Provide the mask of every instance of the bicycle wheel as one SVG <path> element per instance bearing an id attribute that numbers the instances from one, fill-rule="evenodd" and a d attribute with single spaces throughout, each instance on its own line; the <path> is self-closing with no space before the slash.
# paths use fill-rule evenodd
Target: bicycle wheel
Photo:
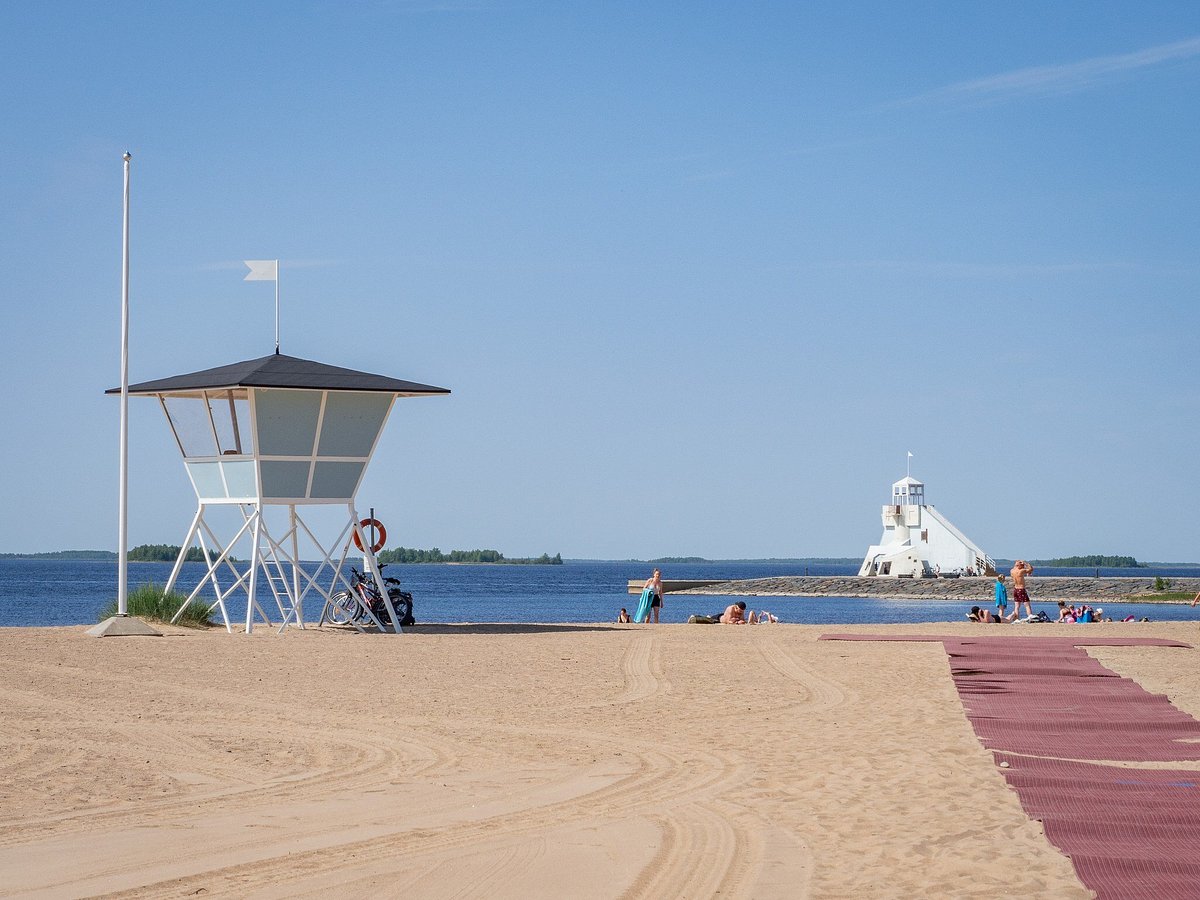
<path id="1" fill-rule="evenodd" d="M 367 605 L 367 598 L 358 597 L 355 615 L 355 619 L 360 625 L 373 624 L 369 610 L 377 605 L 372 597 L 370 606 Z"/>
<path id="2" fill-rule="evenodd" d="M 415 623 L 413 617 L 413 603 L 411 593 L 394 588 L 388 592 L 396 613 L 397 619 L 402 627 L 406 627 Z"/>
<path id="3" fill-rule="evenodd" d="M 331 596 L 328 619 L 334 624 L 350 624 L 360 613 L 360 606 L 357 599 L 353 593 L 347 590 L 337 592 Z"/>

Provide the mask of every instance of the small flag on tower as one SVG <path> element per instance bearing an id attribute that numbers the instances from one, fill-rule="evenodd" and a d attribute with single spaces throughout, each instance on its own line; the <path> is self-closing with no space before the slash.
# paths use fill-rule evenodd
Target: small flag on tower
<path id="1" fill-rule="evenodd" d="M 249 273 L 244 277 L 244 281 L 278 281 L 278 260 L 244 260 L 244 264 L 250 269 Z"/>
<path id="2" fill-rule="evenodd" d="M 279 293 L 278 260 L 243 260 L 244 264 L 249 268 L 249 272 L 244 276 L 244 281 L 270 281 L 275 283 L 275 348 L 277 355 L 279 351 Z"/>

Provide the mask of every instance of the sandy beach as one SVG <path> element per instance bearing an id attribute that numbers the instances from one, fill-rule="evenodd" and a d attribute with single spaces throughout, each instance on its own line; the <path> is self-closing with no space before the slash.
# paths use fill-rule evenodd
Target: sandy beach
<path id="1" fill-rule="evenodd" d="M 79 628 L 0 629 L 0 766 L 0 895 L 30 897 L 320 896 L 657 898 L 746 897 L 1086 897 L 1092 894 L 1023 808 L 966 719 L 940 643 L 819 642 L 822 633 L 1054 635 L 1086 634 L 1200 640 L 1196 623 L 976 626 L 961 624 L 915 626 L 425 626 L 402 636 L 353 634 L 330 629 L 237 635 L 166 628 L 163 638 L 90 638 Z M 1165 647 L 1089 648 L 1104 665 L 1200 718 L 1200 651 Z"/>

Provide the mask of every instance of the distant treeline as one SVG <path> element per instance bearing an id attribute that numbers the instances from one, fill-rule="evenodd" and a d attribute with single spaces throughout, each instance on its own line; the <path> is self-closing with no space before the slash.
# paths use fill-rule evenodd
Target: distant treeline
<path id="1" fill-rule="evenodd" d="M 83 560 L 115 561 L 119 558 L 116 552 L 104 550 L 64 550 L 60 551 L 22 554 L 16 553 L 0 553 L 0 558 L 7 559 Z M 179 545 L 157 544 L 159 545 L 139 545 L 129 550 L 127 555 L 128 561 L 175 561 L 181 549 Z M 186 562 L 205 562 L 202 551 L 195 546 L 187 551 Z M 228 557 L 232 561 L 237 561 L 232 557 Z"/>
<path id="2" fill-rule="evenodd" d="M 59 551 L 36 553 L 0 553 L 0 558 L 7 559 L 31 559 L 64 560 L 72 559 L 81 560 L 117 560 L 116 552 L 101 550 L 63 550 Z"/>
<path id="3" fill-rule="evenodd" d="M 177 559 L 181 549 L 179 545 L 159 544 L 155 545 L 140 545 L 129 550 L 127 558 L 131 561 L 164 561 L 173 562 Z M 204 553 L 197 547 L 189 548 L 185 557 L 186 562 L 205 562 Z"/>
<path id="4" fill-rule="evenodd" d="M 380 552 L 377 558 L 380 563 L 389 564 L 440 563 L 485 563 L 519 565 L 563 565 L 561 554 L 557 553 L 552 557 L 545 553 L 536 558 L 519 558 L 507 559 L 500 551 L 486 549 L 468 550 L 455 550 L 445 553 L 436 548 L 427 550 L 400 547 Z"/>
<path id="5" fill-rule="evenodd" d="M 1030 560 L 1031 564 L 1036 566 L 1063 567 L 1146 568 L 1146 564 L 1140 563 L 1132 556 L 1115 556 L 1087 555 L 1043 560 Z"/>

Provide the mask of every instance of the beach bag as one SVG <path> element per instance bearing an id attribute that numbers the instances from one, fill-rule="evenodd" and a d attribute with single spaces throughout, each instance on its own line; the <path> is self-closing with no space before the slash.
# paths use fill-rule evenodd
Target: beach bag
<path id="1" fill-rule="evenodd" d="M 400 627 L 408 627 L 415 624 L 415 619 L 413 613 L 413 598 L 410 592 L 393 588 L 388 591 L 389 597 L 396 612 Z M 386 617 L 386 610 L 381 610 L 382 614 Z"/>

